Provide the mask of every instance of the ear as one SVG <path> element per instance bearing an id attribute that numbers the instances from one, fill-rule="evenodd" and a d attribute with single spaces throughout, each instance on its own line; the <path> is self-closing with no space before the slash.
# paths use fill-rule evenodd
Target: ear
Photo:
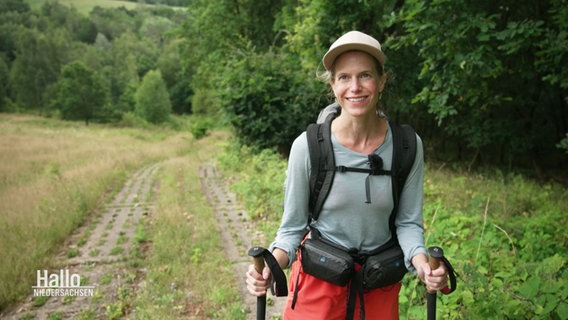
<path id="1" fill-rule="evenodd" d="M 377 86 L 379 90 L 377 91 L 382 92 L 383 92 L 385 86 L 388 78 L 386 73 L 383 73 L 382 76 L 379 77 L 378 81 Z"/>
<path id="2" fill-rule="evenodd" d="M 337 99 L 337 95 L 335 93 L 335 82 L 331 77 L 328 82 L 331 89 L 331 91 L 336 99 Z"/>

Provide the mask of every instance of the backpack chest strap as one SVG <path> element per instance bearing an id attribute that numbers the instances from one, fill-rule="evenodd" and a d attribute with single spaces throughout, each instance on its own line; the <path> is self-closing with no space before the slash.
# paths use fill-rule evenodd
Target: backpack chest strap
<path id="1" fill-rule="evenodd" d="M 336 172 L 349 172 L 366 173 L 370 175 L 376 176 L 377 175 L 387 175 L 391 176 L 393 175 L 391 170 L 376 169 L 358 168 L 342 166 L 336 166 L 335 169 Z"/>
<path id="2" fill-rule="evenodd" d="M 386 175 L 391 176 L 393 175 L 391 170 L 376 169 L 358 168 L 342 166 L 336 166 L 335 171 L 343 173 L 346 172 L 351 172 L 364 173 L 368 174 L 365 180 L 365 184 L 366 198 L 365 203 L 371 203 L 370 178 L 371 176 Z"/>

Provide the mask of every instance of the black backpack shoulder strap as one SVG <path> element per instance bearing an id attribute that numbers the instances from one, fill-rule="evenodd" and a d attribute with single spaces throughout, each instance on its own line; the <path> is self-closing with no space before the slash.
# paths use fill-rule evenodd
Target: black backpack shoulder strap
<path id="1" fill-rule="evenodd" d="M 311 164 L 309 207 L 310 221 L 317 219 L 333 183 L 335 172 L 335 160 L 331 140 L 331 122 L 337 114 L 329 114 L 323 123 L 310 124 L 306 131 Z M 393 143 L 393 148 L 392 187 L 394 207 L 389 222 L 392 231 L 396 230 L 394 224 L 400 198 L 405 182 L 415 160 L 416 154 L 416 135 L 414 129 L 408 125 L 399 125 L 393 122 L 389 122 L 392 131 Z"/>
<path id="2" fill-rule="evenodd" d="M 310 189 L 309 204 L 310 221 L 315 220 L 319 217 L 319 213 L 328 195 L 332 185 L 335 173 L 335 161 L 331 139 L 331 121 L 335 118 L 336 114 L 329 114 L 323 123 L 318 123 L 310 124 L 306 131 L 310 157 L 311 169 L 309 184 Z"/>
<path id="3" fill-rule="evenodd" d="M 390 127 L 392 131 L 393 145 L 392 174 L 392 186 L 394 205 L 393 213 L 390 217 L 390 224 L 391 230 L 394 230 L 394 224 L 400 198 L 404 185 L 416 158 L 416 134 L 414 129 L 408 125 L 400 125 L 389 120 Z"/>

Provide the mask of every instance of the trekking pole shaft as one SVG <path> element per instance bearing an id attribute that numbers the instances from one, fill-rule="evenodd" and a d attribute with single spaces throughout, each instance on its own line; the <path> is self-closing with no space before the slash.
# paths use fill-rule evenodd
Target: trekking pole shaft
<path id="1" fill-rule="evenodd" d="M 266 293 L 265 295 L 257 297 L 257 320 L 265 320 L 266 308 Z M 261 274 L 262 274 L 264 268 L 264 264 L 265 264 L 263 256 L 253 257 L 254 261 L 254 267 L 257 272 Z"/>
<path id="2" fill-rule="evenodd" d="M 434 290 L 427 289 L 427 320 L 436 320 L 436 294 L 438 293 Z M 443 252 L 441 248 L 437 247 L 430 247 L 428 250 L 430 256 L 428 260 L 431 271 L 439 268 L 440 264 L 440 258 L 443 257 Z"/>

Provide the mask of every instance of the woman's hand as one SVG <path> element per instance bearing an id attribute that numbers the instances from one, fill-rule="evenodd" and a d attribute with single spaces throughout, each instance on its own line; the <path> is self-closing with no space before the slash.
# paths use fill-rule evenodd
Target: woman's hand
<path id="1" fill-rule="evenodd" d="M 269 268 L 265 266 L 261 275 L 255 269 L 254 265 L 252 263 L 247 270 L 246 275 L 246 280 L 247 288 L 250 293 L 255 296 L 261 296 L 266 295 L 266 291 L 270 288 L 270 280 L 271 274 Z"/>
<path id="2" fill-rule="evenodd" d="M 441 260 L 438 268 L 433 270 L 429 266 L 426 256 L 421 254 L 414 257 L 412 262 L 415 267 L 417 271 L 417 275 L 422 281 L 426 286 L 427 290 L 432 291 L 439 291 L 447 287 L 447 278 L 448 272 L 443 262 Z"/>

